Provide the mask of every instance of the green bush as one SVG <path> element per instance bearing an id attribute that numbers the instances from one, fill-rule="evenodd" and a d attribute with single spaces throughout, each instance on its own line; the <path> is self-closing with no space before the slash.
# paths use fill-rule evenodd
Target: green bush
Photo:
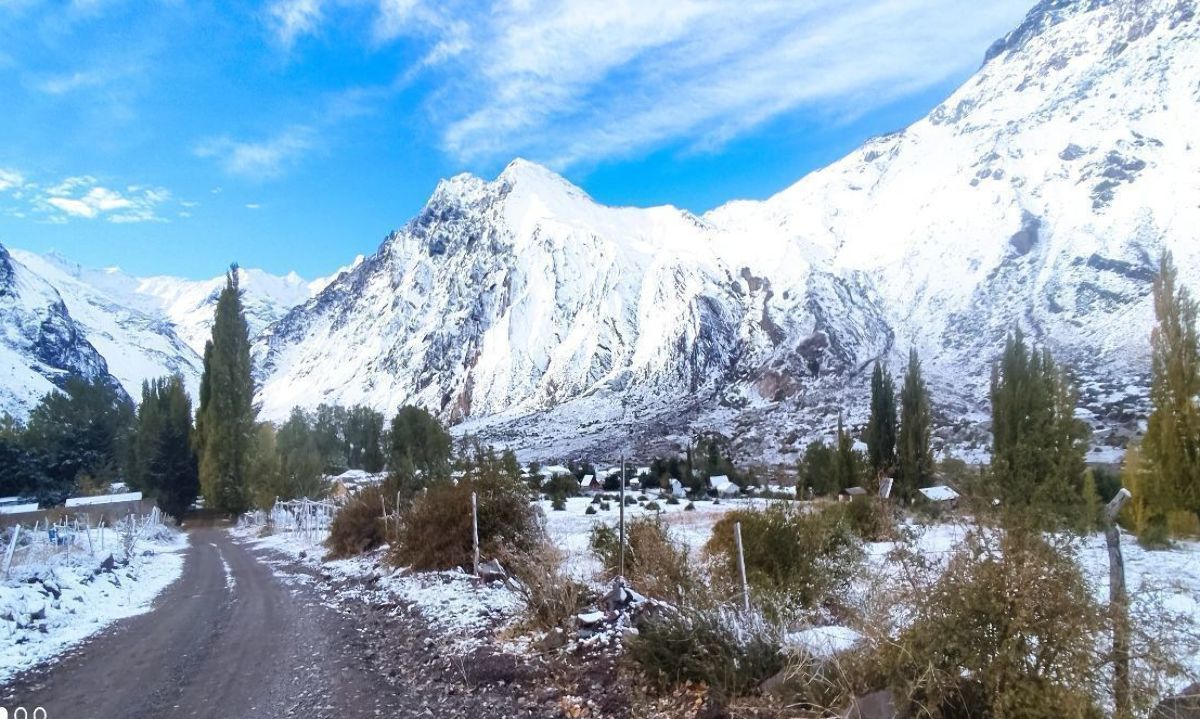
<path id="1" fill-rule="evenodd" d="M 335 514 L 326 543 L 332 558 L 339 558 L 357 555 L 380 546 L 388 541 L 382 519 L 383 511 L 383 495 L 379 487 L 369 487 L 363 489 Z"/>
<path id="2" fill-rule="evenodd" d="M 665 691 L 684 682 L 707 685 L 721 700 L 753 692 L 763 681 L 779 672 L 784 665 L 778 631 L 759 618 L 740 615 L 724 608 L 686 609 L 666 610 L 646 617 L 637 624 L 639 632 L 627 642 L 627 656 L 652 684 Z"/>
<path id="3" fill-rule="evenodd" d="M 689 501 L 687 505 L 685 505 L 684 510 L 685 511 L 695 511 L 695 506 L 693 502 Z"/>
<path id="4" fill-rule="evenodd" d="M 653 511 L 657 512 L 661 510 L 660 506 L 655 502 L 651 501 L 652 502 L 648 502 L 644 505 L 644 509 L 648 511 Z"/>
<path id="5" fill-rule="evenodd" d="M 836 600 L 859 570 L 863 557 L 862 543 L 846 519 L 843 511 L 835 507 L 824 511 L 807 511 L 804 507 L 780 502 L 761 509 L 739 509 L 725 513 L 716 524 L 704 549 L 714 581 L 732 596 L 741 590 L 733 526 L 741 524 L 747 578 L 757 605 L 785 613 L 812 609 Z"/>
<path id="6" fill-rule="evenodd" d="M 868 542 L 883 541 L 891 534 L 892 524 L 887 505 L 870 496 L 862 496 L 844 504 L 835 505 L 835 509 L 826 511 L 836 511 L 841 508 L 849 525 L 858 536 Z"/>
<path id="7" fill-rule="evenodd" d="M 882 672 L 899 697 L 906 697 L 913 715 L 938 719 L 953 717 L 1011 717 L 1023 719 L 1094 719 L 1102 715 L 1093 698 L 1100 695 L 1107 657 L 1102 656 L 1106 622 L 1069 547 L 1051 545 L 1039 532 L 1008 532 L 999 540 L 972 533 L 941 575 L 912 601 L 915 617 L 895 641 L 885 643 L 880 651 Z"/>
<path id="8" fill-rule="evenodd" d="M 479 536 L 482 554 L 495 557 L 501 552 L 528 551 L 543 541 L 544 531 L 538 514 L 531 504 L 529 492 L 524 484 L 486 466 L 465 476 L 456 483 L 445 480 L 435 482 L 423 494 L 416 497 L 402 512 L 398 538 L 393 551 L 393 562 L 419 570 L 447 569 L 469 566 L 473 556 L 471 502 L 472 491 L 477 495 Z"/>
<path id="9" fill-rule="evenodd" d="M 642 516 L 626 523 L 625 577 L 639 592 L 656 598 L 674 602 L 694 600 L 703 586 L 692 570 L 686 547 L 672 538 L 665 524 L 656 516 Z M 605 581 L 618 576 L 620 569 L 620 542 L 618 530 L 605 524 L 599 524 L 593 527 L 590 539 L 591 549 L 600 561 Z"/>
<path id="10" fill-rule="evenodd" d="M 664 502 L 668 505 L 676 505 L 680 504 L 680 499 L 671 493 Z"/>
<path id="11" fill-rule="evenodd" d="M 564 625 L 586 606 L 589 596 L 585 586 L 571 577 L 564 569 L 564 556 L 562 552 L 548 543 L 542 543 L 527 551 L 502 551 L 501 561 L 513 579 L 512 586 L 525 604 L 525 626 L 534 629 L 550 630 Z"/>
<path id="12" fill-rule="evenodd" d="M 566 498 L 560 495 L 554 495 L 551 499 L 551 509 L 554 511 L 564 511 L 566 508 Z"/>
<path id="13" fill-rule="evenodd" d="M 593 515 L 597 514 L 597 511 L 595 505 L 588 505 L 585 511 L 585 515 Z"/>

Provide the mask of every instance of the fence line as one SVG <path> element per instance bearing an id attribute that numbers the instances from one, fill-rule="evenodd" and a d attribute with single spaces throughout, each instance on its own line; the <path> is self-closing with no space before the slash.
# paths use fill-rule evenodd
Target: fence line
<path id="1" fill-rule="evenodd" d="M 90 515 L 62 516 L 56 521 L 38 519 L 30 526 L 15 524 L 5 529 L 1 540 L 4 548 L 3 565 L 0 569 L 5 579 L 10 576 L 13 568 L 47 561 L 59 554 L 70 555 L 76 553 L 92 557 L 120 551 L 128 559 L 135 553 L 137 544 L 149 529 L 162 524 L 162 513 L 154 506 L 149 513 L 144 515 L 131 513 L 111 526 L 102 519 L 95 528 L 91 526 Z M 109 533 L 116 534 L 110 540 Z"/>
<path id="2" fill-rule="evenodd" d="M 257 510 L 244 513 L 238 520 L 241 526 L 271 527 L 273 531 L 298 532 L 308 542 L 321 541 L 331 525 L 338 506 L 328 501 L 315 501 L 304 498 L 284 501 L 277 501 L 269 511 Z"/>

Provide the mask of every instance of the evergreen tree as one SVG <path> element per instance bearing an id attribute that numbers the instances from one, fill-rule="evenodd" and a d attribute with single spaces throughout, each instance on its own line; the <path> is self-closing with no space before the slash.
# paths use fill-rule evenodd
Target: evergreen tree
<path id="1" fill-rule="evenodd" d="M 269 510 L 277 499 L 287 499 L 288 490 L 284 482 L 279 451 L 277 446 L 275 426 L 268 422 L 262 422 L 257 425 L 255 433 L 254 451 L 248 471 L 250 481 L 251 503 L 260 509 Z"/>
<path id="2" fill-rule="evenodd" d="M 93 486 L 102 486 L 119 477 L 128 457 L 134 410 L 126 395 L 116 387 L 102 380 L 91 381 L 73 376 L 66 380 L 61 391 L 52 389 L 32 410 L 23 438 L 24 448 L 37 457 L 46 481 L 37 491 L 39 499 L 48 503 L 59 503 L 85 481 Z"/>
<path id="3" fill-rule="evenodd" d="M 243 312 L 237 265 L 233 264 L 226 277 L 226 285 L 218 297 L 211 339 L 206 343 L 197 422 L 197 433 L 201 489 L 208 508 L 230 513 L 240 513 L 248 507 L 250 499 L 248 468 L 253 459 L 256 428 L 249 348 L 248 330 Z"/>
<path id="4" fill-rule="evenodd" d="M 129 478 L 130 484 L 156 500 L 162 511 L 180 519 L 199 494 L 198 464 L 192 440 L 192 405 L 181 378 L 177 375 L 143 382 L 142 401 L 138 408 L 133 444 L 133 459 Z"/>
<path id="5" fill-rule="evenodd" d="M 866 440 L 870 467 L 876 475 L 889 473 L 895 466 L 897 434 L 896 401 L 893 380 L 889 372 L 877 361 L 874 367 L 871 385 L 871 409 L 866 431 Z"/>
<path id="6" fill-rule="evenodd" d="M 301 408 L 295 407 L 287 420 L 279 429 L 275 437 L 279 460 L 281 483 L 280 499 L 292 499 L 302 497 L 317 499 L 326 493 L 324 474 L 327 465 L 321 447 L 322 437 L 328 438 L 329 425 L 318 427 L 319 418 L 310 418 Z M 326 413 L 327 419 L 331 413 Z"/>
<path id="7" fill-rule="evenodd" d="M 1064 372 L 1058 368 L 1048 350 L 1030 350 L 1019 327 L 1008 339 L 1001 361 L 993 369 L 991 385 L 993 448 L 992 469 L 1004 506 L 1028 510 L 1033 519 L 1050 518 L 1062 520 L 1078 517 L 1082 507 L 1082 485 L 1088 426 L 1075 418 L 1076 395 Z"/>
<path id="8" fill-rule="evenodd" d="M 385 462 L 383 451 L 383 428 L 385 419 L 383 414 L 363 405 L 356 405 L 346 413 L 344 436 L 347 447 L 348 464 L 351 469 L 362 469 L 371 473 L 377 473 L 383 470 Z"/>
<path id="9" fill-rule="evenodd" d="M 845 430 L 841 416 L 839 416 L 837 431 L 837 441 L 833 453 L 832 472 L 835 479 L 835 492 L 858 485 L 861 480 L 864 468 L 864 460 L 861 453 L 854 449 L 854 441 L 849 432 Z"/>
<path id="10" fill-rule="evenodd" d="M 399 491 L 410 494 L 434 479 L 443 477 L 449 474 L 452 441 L 451 436 L 436 418 L 425 410 L 412 406 L 406 406 L 401 408 L 391 422 L 390 437 L 390 472 L 392 483 L 388 493 Z"/>
<path id="11" fill-rule="evenodd" d="M 811 488 L 815 496 L 822 496 L 835 493 L 840 489 L 834 467 L 834 452 L 822 441 L 813 441 L 807 447 L 798 469 L 798 491 L 804 488 Z M 806 498 L 801 490 L 797 497 Z"/>
<path id="12" fill-rule="evenodd" d="M 1142 483 L 1146 514 L 1139 533 L 1165 536 L 1168 520 L 1174 512 L 1200 512 L 1200 408 L 1197 404 L 1197 396 L 1200 392 L 1200 344 L 1196 331 L 1197 303 L 1186 288 L 1177 285 L 1177 272 L 1170 252 L 1163 252 L 1153 288 L 1156 323 L 1151 336 L 1152 356 L 1150 397 L 1152 408 L 1142 446 L 1146 474 Z"/>
<path id="13" fill-rule="evenodd" d="M 934 475 L 934 464 L 931 447 L 931 409 L 929 397 L 922 375 L 920 362 L 916 350 L 911 349 L 900 397 L 900 420 L 896 471 L 893 491 L 894 495 L 905 501 L 911 500 L 919 488 L 928 486 Z"/>

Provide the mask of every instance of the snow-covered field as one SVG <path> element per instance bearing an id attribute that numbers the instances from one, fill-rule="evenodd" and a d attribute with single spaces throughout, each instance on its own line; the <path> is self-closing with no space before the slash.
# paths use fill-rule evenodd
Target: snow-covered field
<path id="1" fill-rule="evenodd" d="M 67 650 L 118 620 L 148 611 L 157 595 L 181 575 L 183 564 L 182 550 L 188 545 L 187 535 L 161 525 L 137 543 L 134 557 L 127 566 L 118 562 L 106 570 L 102 565 L 109 556 L 120 557 L 122 553 L 120 536 L 113 529 L 92 530 L 94 553 L 77 547 L 68 553 L 46 545 L 13 566 L 8 577 L 0 581 L 0 682 L 6 681 L 17 673 L 59 656 Z"/>
<path id="2" fill-rule="evenodd" d="M 341 579 L 375 577 L 370 583 L 347 583 L 347 592 L 374 602 L 398 602 L 414 606 L 447 640 L 447 650 L 464 652 L 497 635 L 520 613 L 520 600 L 500 584 L 480 584 L 462 572 L 414 573 L 388 567 L 380 551 L 352 559 L 323 562 L 325 533 L 281 533 L 258 537 L 258 528 L 233 530 L 247 542 L 283 556 L 275 562 L 288 581 L 310 581 L 310 576 L 282 570 L 282 566 L 299 560 Z M 1128 588 L 1134 597 L 1150 598 L 1165 611 L 1200 622 L 1200 542 L 1179 542 L 1175 549 L 1153 552 L 1142 549 L 1132 536 L 1122 536 Z M 568 498 L 564 510 L 554 511 L 547 500 L 539 502 L 552 543 L 566 553 L 568 569 L 574 577 L 598 587 L 599 564 L 588 547 L 592 528 L 602 523 L 615 526 L 618 520 L 617 502 L 611 502 L 609 510 L 586 515 L 591 499 L 587 497 Z M 717 504 L 709 500 L 695 502 L 693 511 L 685 511 L 686 499 L 672 506 L 656 498 L 660 511 L 634 506 L 626 507 L 626 519 L 659 514 L 673 537 L 697 556 L 722 514 L 735 509 L 763 505 L 772 500 L 726 499 Z M 961 524 L 943 523 L 915 527 L 915 546 L 928 557 L 946 559 L 960 546 L 967 527 Z M 1099 601 L 1107 601 L 1108 561 L 1103 535 L 1094 534 L 1081 541 L 1078 557 Z M 848 627 L 815 627 L 794 632 L 795 639 L 807 645 L 824 642 L 832 646 L 844 646 L 856 634 Z M 881 542 L 867 546 L 867 561 L 872 570 L 863 573 L 865 579 L 889 573 L 887 554 L 895 545 Z M 1200 674 L 1200 654 L 1194 646 L 1179 646 L 1178 655 L 1195 673 Z M 330 591 L 325 598 L 337 607 L 337 599 Z M 821 636 L 806 639 L 803 632 L 815 632 Z M 865 595 L 869 587 L 857 588 Z"/>

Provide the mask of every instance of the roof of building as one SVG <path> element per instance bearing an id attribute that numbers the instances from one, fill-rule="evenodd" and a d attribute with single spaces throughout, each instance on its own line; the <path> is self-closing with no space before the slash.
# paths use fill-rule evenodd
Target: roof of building
<path id="1" fill-rule="evenodd" d="M 33 503 L 17 504 L 8 504 L 0 505 L 0 514 L 17 514 L 29 512 L 33 512 L 38 510 L 38 502 L 31 502 Z"/>
<path id="2" fill-rule="evenodd" d="M 931 486 L 933 487 L 921 488 L 918 490 L 923 496 L 932 501 L 947 501 L 956 499 L 961 495 L 952 488 L 945 486 Z"/>
<path id="3" fill-rule="evenodd" d="M 709 477 L 709 484 L 712 489 L 719 489 L 723 486 L 731 483 L 727 475 L 714 475 Z"/>
<path id="4" fill-rule="evenodd" d="M 65 507 L 71 507 L 99 505 L 125 502 L 140 501 L 142 498 L 142 491 L 114 494 L 76 497 L 67 499 L 65 503 Z"/>

